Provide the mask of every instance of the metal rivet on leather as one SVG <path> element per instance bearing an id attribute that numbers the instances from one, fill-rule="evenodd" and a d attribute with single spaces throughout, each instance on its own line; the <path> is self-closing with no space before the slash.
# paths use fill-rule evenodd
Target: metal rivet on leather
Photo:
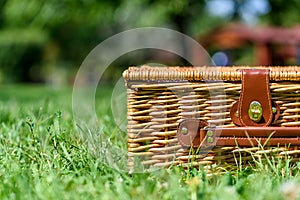
<path id="1" fill-rule="evenodd" d="M 207 132 L 207 136 L 212 137 L 213 135 L 213 131 L 209 130 Z"/>
<path id="2" fill-rule="evenodd" d="M 181 129 L 181 133 L 184 135 L 187 135 L 188 133 L 188 129 L 186 127 L 182 127 Z"/>
<path id="3" fill-rule="evenodd" d="M 213 143 L 214 141 L 213 137 L 208 137 L 207 140 L 208 143 Z"/>
<path id="4" fill-rule="evenodd" d="M 262 113 L 262 108 L 261 104 L 257 101 L 252 101 L 250 104 L 248 112 L 249 116 L 250 119 L 255 122 L 259 122 L 261 119 L 262 115 L 263 111 Z"/>
<path id="5" fill-rule="evenodd" d="M 276 107 L 272 107 L 272 112 L 274 115 L 277 111 Z"/>

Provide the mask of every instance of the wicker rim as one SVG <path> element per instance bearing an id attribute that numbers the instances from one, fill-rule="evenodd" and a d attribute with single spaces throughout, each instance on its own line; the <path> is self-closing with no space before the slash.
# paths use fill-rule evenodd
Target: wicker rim
<path id="1" fill-rule="evenodd" d="M 123 78 L 128 81 L 153 81 L 157 82 L 184 81 L 241 81 L 241 69 L 270 69 L 270 81 L 300 81 L 300 66 L 290 66 L 284 67 L 280 66 L 270 67 L 257 66 L 253 67 L 247 66 L 221 67 L 212 66 L 194 67 L 161 67 L 144 66 L 140 67 L 130 67 L 125 71 L 123 73 Z"/>

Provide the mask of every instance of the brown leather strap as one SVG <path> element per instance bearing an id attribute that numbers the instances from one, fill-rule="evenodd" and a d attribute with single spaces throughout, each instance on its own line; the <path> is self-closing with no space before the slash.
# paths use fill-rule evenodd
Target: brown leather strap
<path id="1" fill-rule="evenodd" d="M 258 144 L 275 146 L 280 145 L 295 145 L 300 146 L 300 128 L 296 127 L 290 127 L 292 128 L 284 127 L 248 127 L 226 128 L 216 128 L 207 126 L 207 122 L 203 120 L 197 119 L 189 119 L 182 121 L 179 125 L 177 135 L 180 144 L 185 147 L 193 147 L 195 148 L 209 146 L 237 146 L 241 147 L 258 146 Z"/>
<path id="2" fill-rule="evenodd" d="M 286 138 L 295 137 L 300 137 L 300 128 L 296 127 L 237 127 L 235 128 L 215 128 L 215 131 L 220 131 L 220 133 L 219 137 L 234 137 L 232 136 L 239 137 L 247 137 L 247 133 L 250 137 L 269 137 L 272 133 L 272 137 L 282 137 Z"/>
<path id="3" fill-rule="evenodd" d="M 287 146 L 291 145 L 294 146 L 298 146 L 300 145 L 300 141 L 299 137 L 295 138 L 269 138 L 271 139 L 265 138 L 234 138 L 230 139 L 224 138 L 216 138 L 217 140 L 215 144 L 217 146 L 229 146 L 248 147 L 258 147 L 259 145 L 266 146 L 264 145 L 273 146 Z"/>
<path id="4" fill-rule="evenodd" d="M 269 77 L 269 69 L 243 69 L 242 72 L 242 87 L 238 107 L 239 117 L 240 123 L 241 121 L 242 126 L 267 126 L 271 124 L 273 115 L 272 114 L 272 106 L 270 94 Z M 249 116 L 249 108 L 252 102 L 259 102 L 262 108 L 262 115 L 261 120 L 257 121 L 253 121 Z"/>

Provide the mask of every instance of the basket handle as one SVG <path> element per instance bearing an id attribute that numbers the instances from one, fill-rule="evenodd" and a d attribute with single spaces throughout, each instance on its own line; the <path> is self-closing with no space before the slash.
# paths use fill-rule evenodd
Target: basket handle
<path id="1" fill-rule="evenodd" d="M 245 127 L 227 128 L 208 126 L 208 123 L 206 121 L 199 119 L 186 119 L 181 122 L 178 127 L 177 134 L 178 140 L 180 144 L 184 147 L 194 147 L 192 148 L 215 146 L 227 146 L 250 147 L 256 147 L 260 144 L 264 146 L 266 145 L 275 146 L 291 145 L 292 146 L 300 146 L 300 127 Z"/>

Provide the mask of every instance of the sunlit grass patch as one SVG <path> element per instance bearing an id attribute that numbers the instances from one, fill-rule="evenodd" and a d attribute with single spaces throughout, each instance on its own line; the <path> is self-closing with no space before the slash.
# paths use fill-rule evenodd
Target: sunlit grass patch
<path id="1" fill-rule="evenodd" d="M 118 147 L 126 151 L 126 133 L 122 132 L 115 126 L 109 106 L 111 89 L 107 87 L 101 95 L 96 95 L 97 111 L 99 119 L 99 132 L 92 132 L 98 139 L 92 144 L 98 148 L 95 152 L 78 133 L 78 128 L 73 120 L 71 102 L 72 88 L 59 89 L 47 88 L 39 86 L 11 86 L 7 87 L 1 86 L 0 93 L 0 199 L 148 199 L 256 199 L 291 199 L 299 198 L 299 178 L 300 164 L 291 160 L 272 157 L 253 158 L 253 164 L 241 167 L 235 166 L 232 170 L 228 169 L 226 173 L 207 176 L 205 170 L 191 167 L 186 169 L 176 166 L 166 169 L 160 169 L 152 172 L 138 173 L 131 174 L 116 167 L 112 167 L 112 163 L 108 161 L 106 152 L 110 144 L 115 145 L 113 155 L 118 155 Z M 120 161 L 124 164 L 126 160 L 115 159 L 109 160 L 115 162 Z"/>

